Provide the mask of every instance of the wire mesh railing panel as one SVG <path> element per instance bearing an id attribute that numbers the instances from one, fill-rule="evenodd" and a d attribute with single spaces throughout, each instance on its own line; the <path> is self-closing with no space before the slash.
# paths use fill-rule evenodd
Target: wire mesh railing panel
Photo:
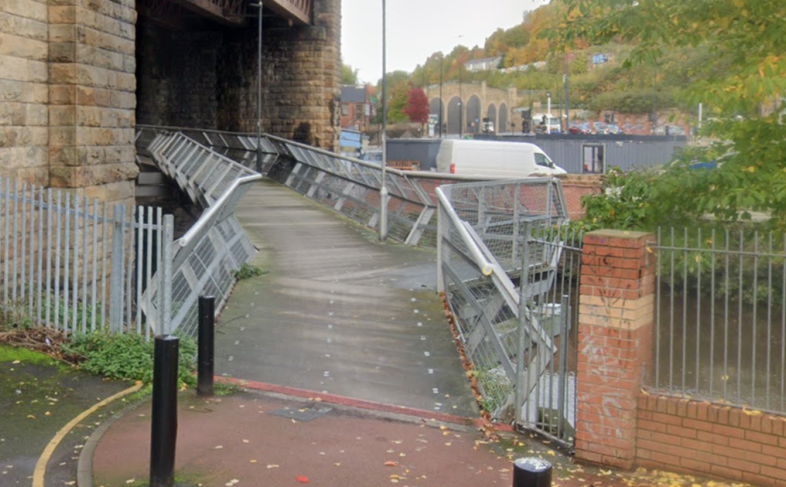
<path id="1" fill-rule="evenodd" d="M 521 427 L 536 429 L 562 443 L 572 447 L 575 422 L 575 369 L 575 359 L 577 336 L 571 315 L 577 307 L 581 236 L 571 232 L 561 225 L 567 218 L 547 202 L 561 199 L 561 187 L 549 181 L 455 184 L 436 190 L 440 205 L 440 226 L 438 254 L 443 290 L 454 317 L 465 354 L 473 364 L 473 372 L 484 407 L 496 418 L 517 423 Z"/>
<path id="2" fill-rule="evenodd" d="M 195 334 L 197 327 L 197 314 L 198 296 L 208 293 L 216 297 L 216 313 L 222 309 L 235 279 L 233 272 L 249 261 L 256 251 L 233 215 L 234 210 L 253 182 L 261 178 L 258 173 L 208 148 L 182 133 L 165 131 L 158 133 L 150 143 L 150 152 L 164 174 L 176 181 L 195 203 L 203 207 L 203 214 L 187 233 L 174 244 L 172 267 L 172 301 L 170 311 L 171 331 L 178 330 L 186 334 Z M 227 137 L 214 132 L 190 130 L 189 134 L 206 143 L 218 143 L 232 148 L 245 147 L 248 141 L 235 137 Z M 146 290 L 147 295 L 154 296 L 158 290 L 155 285 Z M 168 313 L 157 308 L 159 304 L 151 303 L 151 312 Z"/>
<path id="3" fill-rule="evenodd" d="M 783 234 L 761 233 L 750 230 L 704 230 L 700 228 L 680 229 L 658 229 L 657 242 L 652 248 L 658 257 L 656 282 L 654 368 L 649 375 L 649 386 L 651 390 L 725 404 L 729 404 L 778 413 L 786 413 L 786 238 Z"/>

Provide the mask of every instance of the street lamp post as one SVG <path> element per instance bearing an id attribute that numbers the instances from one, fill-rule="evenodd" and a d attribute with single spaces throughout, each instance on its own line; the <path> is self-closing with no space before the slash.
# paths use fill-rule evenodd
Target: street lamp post
<path id="1" fill-rule="evenodd" d="M 254 7 L 258 8 L 258 52 L 257 93 L 257 148 L 256 169 L 260 174 L 262 171 L 262 149 L 261 144 L 262 122 L 262 35 L 263 5 L 261 0 L 259 0 L 259 4 L 250 4 Z"/>
<path id="2" fill-rule="evenodd" d="M 569 79 L 567 71 L 564 76 L 565 103 L 565 120 L 566 118 L 565 127 L 565 131 L 564 133 L 568 134 L 570 125 L 569 104 L 569 83 L 568 81 Z"/>
<path id="3" fill-rule="evenodd" d="M 388 191 L 386 187 L 386 168 L 387 162 L 386 139 L 387 117 L 387 100 L 386 96 L 387 92 L 386 79 L 386 0 L 382 0 L 382 104 L 382 119 L 381 142 L 382 149 L 381 174 L 380 201 L 380 224 L 379 237 L 380 241 L 385 241 L 387 237 L 387 207 Z"/>
<path id="4" fill-rule="evenodd" d="M 443 114 L 444 108 L 442 88 L 443 82 L 443 68 L 444 54 L 440 53 L 440 61 L 439 84 L 439 114 L 438 118 L 439 128 L 439 138 L 443 138 Z"/>
<path id="5" fill-rule="evenodd" d="M 547 97 L 547 122 L 546 124 L 547 134 L 551 134 L 551 120 L 552 116 L 551 109 L 551 95 L 550 91 L 546 91 Z"/>
<path id="6" fill-rule="evenodd" d="M 458 105 L 459 111 L 459 138 L 462 138 L 463 134 L 463 104 L 462 81 L 462 72 L 461 68 L 462 64 L 459 58 L 458 60 L 459 64 L 459 101 Z"/>

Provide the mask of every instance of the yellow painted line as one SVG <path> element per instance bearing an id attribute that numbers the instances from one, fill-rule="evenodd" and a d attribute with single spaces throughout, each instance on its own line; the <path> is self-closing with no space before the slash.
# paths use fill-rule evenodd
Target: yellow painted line
<path id="1" fill-rule="evenodd" d="M 32 487 L 44 487 L 44 479 L 46 467 L 52 455 L 57 447 L 63 439 L 73 428 L 87 417 L 100 408 L 116 400 L 141 389 L 143 385 L 140 383 L 101 401 L 83 412 L 72 420 L 59 431 L 48 444 L 37 462 L 34 473 Z"/>

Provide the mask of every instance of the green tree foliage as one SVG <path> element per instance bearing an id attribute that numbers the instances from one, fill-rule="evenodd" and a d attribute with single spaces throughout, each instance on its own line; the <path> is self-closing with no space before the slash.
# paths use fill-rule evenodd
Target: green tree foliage
<path id="1" fill-rule="evenodd" d="M 559 0 L 566 10 L 560 25 L 550 33 L 552 40 L 564 48 L 579 40 L 596 44 L 619 40 L 633 46 L 621 69 L 635 69 L 674 58 L 673 52 L 696 54 L 691 63 L 677 59 L 684 72 L 671 71 L 691 83 L 686 89 L 677 93 L 687 105 L 701 101 L 717 116 L 716 121 L 707 124 L 707 132 L 720 140 L 706 148 L 692 149 L 661 172 L 631 174 L 619 183 L 620 193 L 587 199 L 590 221 L 611 217 L 606 223 L 626 227 L 648 227 L 660 221 L 676 222 L 697 219 L 709 213 L 722 221 L 748 220 L 754 210 L 770 216 L 769 226 L 779 231 L 786 231 L 786 128 L 778 118 L 783 102 L 772 114 L 762 115 L 762 107 L 783 96 L 786 88 L 786 18 L 781 0 L 693 0 L 689 2 L 664 2 L 660 0 Z M 695 162 L 715 161 L 716 169 L 695 169 Z M 638 210 L 632 219 L 629 204 L 635 204 Z"/>
<path id="2" fill-rule="evenodd" d="M 404 111 L 408 103 L 410 86 L 410 74 L 404 71 L 395 71 L 387 74 L 386 78 L 388 103 L 388 122 L 393 123 L 406 122 L 408 118 Z M 377 91 L 381 96 L 381 79 L 377 87 Z M 381 107 L 379 112 L 381 115 Z"/>
<path id="3" fill-rule="evenodd" d="M 341 66 L 341 85 L 358 85 L 358 69 L 353 69 L 350 65 L 344 64 L 342 61 Z"/>
<path id="4" fill-rule="evenodd" d="M 561 23 L 549 34 L 558 47 L 567 47 L 579 42 L 598 44 L 619 40 L 634 46 L 625 63 L 626 67 L 642 65 L 649 61 L 661 59 L 667 51 L 677 48 L 705 46 L 715 59 L 727 59 L 731 62 L 723 72 L 717 73 L 702 83 L 694 83 L 688 93 L 694 101 L 713 99 L 716 109 L 721 113 L 754 113 L 774 95 L 782 95 L 786 89 L 786 35 L 786 14 L 781 0 L 694 0 L 685 2 L 654 0 L 639 0 L 635 2 L 619 0 L 558 0 L 565 10 Z M 714 70 L 713 63 L 696 69 Z"/>

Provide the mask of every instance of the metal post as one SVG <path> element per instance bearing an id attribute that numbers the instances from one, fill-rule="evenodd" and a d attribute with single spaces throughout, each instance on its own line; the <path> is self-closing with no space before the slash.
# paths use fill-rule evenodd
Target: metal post
<path id="1" fill-rule="evenodd" d="M 547 121 L 546 125 L 547 133 L 551 135 L 551 120 L 552 116 L 551 111 L 551 95 L 550 91 L 547 91 Z"/>
<path id="2" fill-rule="evenodd" d="M 565 114 L 566 118 L 565 127 L 565 133 L 569 133 L 570 122 L 569 107 L 569 75 L 566 73 L 564 76 L 565 103 Z"/>
<path id="3" fill-rule="evenodd" d="M 120 332 L 122 329 L 122 323 L 123 286 L 124 264 L 123 256 L 125 247 L 125 206 L 117 204 L 113 206 L 112 229 L 111 277 L 110 292 L 110 330 L 114 332 Z M 66 215 L 66 238 L 68 235 L 68 215 Z M 66 272 L 68 269 L 68 253 L 65 251 L 66 261 Z M 64 293 L 68 292 L 67 286 L 64 286 Z M 68 200 L 66 203 L 68 207 Z"/>
<path id="4" fill-rule="evenodd" d="M 387 117 L 387 99 L 386 66 L 386 1 L 382 0 L 382 67 L 383 71 L 382 82 L 382 108 L 383 112 L 382 121 L 382 132 L 381 136 L 382 154 L 381 180 L 380 197 L 380 218 L 379 241 L 385 241 L 387 237 L 387 216 L 387 207 L 388 191 L 386 187 L 386 170 L 387 162 L 386 139 Z"/>
<path id="5" fill-rule="evenodd" d="M 459 138 L 462 138 L 463 134 L 463 104 L 462 81 L 462 72 L 461 68 L 462 62 L 458 59 L 459 64 L 458 69 L 459 67 L 459 102 L 458 106 L 459 110 Z"/>
<path id="6" fill-rule="evenodd" d="M 536 339 L 528 333 L 527 325 L 527 320 L 531 318 L 527 306 L 526 293 L 529 282 L 529 240 L 530 230 L 526 225 L 522 243 L 522 268 L 519 287 L 520 291 L 519 297 L 518 320 L 518 340 L 516 358 L 516 386 L 514 390 L 515 415 L 514 417 L 516 422 L 525 422 L 530 419 L 523 416 L 523 406 L 527 398 L 530 391 L 530 386 L 525 368 L 525 351 L 528 341 Z M 546 353 L 539 350 L 538 353 Z M 518 245 L 516 241 L 514 245 Z"/>
<path id="7" fill-rule="evenodd" d="M 257 96 L 257 133 L 256 172 L 262 173 L 262 149 L 261 145 L 262 123 L 262 48 L 263 44 L 262 40 L 263 26 L 263 5 L 261 1 L 257 4 L 250 5 L 258 8 L 258 49 Z"/>
<path id="8" fill-rule="evenodd" d="M 438 121 L 439 125 L 439 138 L 441 139 L 443 136 L 443 112 L 444 108 L 443 103 L 443 95 L 442 91 L 443 79 L 443 67 L 444 55 L 440 53 L 440 62 L 439 85 L 439 100 L 440 100 Z"/>
<path id="9" fill-rule="evenodd" d="M 177 427 L 177 391 L 179 338 L 171 335 L 160 335 L 155 338 L 153 387 L 152 396 L 151 452 L 150 463 L 150 487 L 172 487 L 174 483 L 174 473 Z"/>
<path id="10" fill-rule="evenodd" d="M 161 293 L 162 297 L 159 305 L 161 312 L 160 328 L 159 333 L 167 334 L 172 333 L 171 327 L 172 285 L 173 247 L 173 235 L 174 219 L 172 215 L 165 215 L 163 218 L 163 238 L 161 244 L 163 248 L 162 257 L 162 282 L 163 288 Z"/>
<path id="11" fill-rule="evenodd" d="M 513 487 L 551 487 L 552 465 L 547 461 L 532 456 L 527 458 L 521 458 L 514 461 L 513 483 Z"/>
<path id="12" fill-rule="evenodd" d="M 215 315 L 215 298 L 212 296 L 200 296 L 198 304 L 199 312 L 198 349 L 198 379 L 197 392 L 199 396 L 212 396 L 214 383 L 214 337 Z"/>

